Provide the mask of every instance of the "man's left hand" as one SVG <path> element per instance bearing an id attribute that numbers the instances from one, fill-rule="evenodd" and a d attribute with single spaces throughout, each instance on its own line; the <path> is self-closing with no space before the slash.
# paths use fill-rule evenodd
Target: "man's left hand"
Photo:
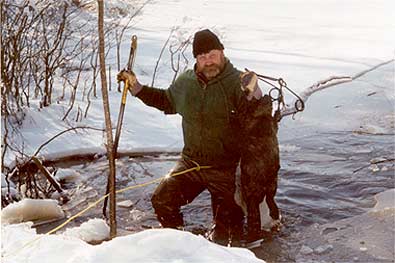
<path id="1" fill-rule="evenodd" d="M 259 87 L 258 84 L 258 78 L 256 74 L 254 72 L 250 71 L 246 71 L 240 75 L 241 87 L 241 88 L 246 94 L 248 100 L 251 100 L 254 96 L 254 98 L 258 99 L 262 96 L 262 92 Z"/>

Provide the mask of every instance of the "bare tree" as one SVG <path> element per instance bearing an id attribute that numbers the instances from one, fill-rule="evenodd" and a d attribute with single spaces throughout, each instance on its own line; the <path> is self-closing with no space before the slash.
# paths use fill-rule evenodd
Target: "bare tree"
<path id="1" fill-rule="evenodd" d="M 9 145 L 10 141 L 8 137 L 12 135 L 11 130 L 18 127 L 23 121 L 26 107 L 30 107 L 30 96 L 41 97 L 40 107 L 49 106 L 52 101 L 55 77 L 63 74 L 62 71 L 71 71 L 64 68 L 84 50 L 79 49 L 82 37 L 74 47 L 69 40 L 74 40 L 73 30 L 79 30 L 78 26 L 71 26 L 70 22 L 77 16 L 73 15 L 80 11 L 68 1 L 42 0 L 35 0 L 33 6 L 30 0 L 19 1 L 4 0 L 0 2 L 1 42 L 0 59 L 1 87 L 1 103 L 2 123 L 7 130 L 2 137 L 2 162 L 7 150 L 11 149 Z"/>
<path id="2" fill-rule="evenodd" d="M 36 87 L 36 95 L 40 94 L 42 97 L 41 106 L 48 106 L 51 102 L 51 98 L 53 87 L 54 76 L 57 70 L 67 58 L 67 51 L 66 44 L 70 38 L 70 32 L 69 19 L 76 9 L 71 9 L 67 1 L 59 3 L 52 1 L 36 0 L 34 8 L 29 1 L 17 3 L 5 0 L 1 2 L 2 23 L 2 40 L 1 44 L 3 48 L 1 54 L 2 72 L 1 77 L 5 87 L 2 96 L 8 95 L 10 108 L 20 111 L 25 105 L 29 105 L 30 87 L 33 81 Z"/>
<path id="3" fill-rule="evenodd" d="M 159 67 L 160 61 L 164 54 L 166 48 L 169 44 L 168 50 L 170 55 L 171 67 L 174 73 L 172 82 L 174 82 L 180 72 L 184 72 L 188 67 L 189 61 L 185 53 L 186 49 L 191 45 L 192 35 L 190 35 L 185 39 L 175 37 L 175 33 L 177 32 L 178 28 L 174 27 L 170 32 L 168 37 L 163 46 L 156 62 L 152 79 L 151 86 L 153 86 L 156 78 Z M 169 42 L 171 43 L 170 46 Z"/>
<path id="4" fill-rule="evenodd" d="M 121 30 L 116 29 L 115 34 L 116 44 L 117 62 L 117 67 L 118 73 L 121 69 L 121 60 L 120 55 L 121 45 L 124 33 L 129 26 L 129 25 L 134 17 L 134 16 L 135 15 L 131 16 L 126 25 L 120 29 Z M 118 83 L 118 89 L 117 87 L 118 92 L 122 92 L 121 91 L 120 83 Z"/>
<path id="5" fill-rule="evenodd" d="M 181 72 L 185 71 L 187 67 L 189 62 L 186 56 L 185 57 L 185 52 L 188 47 L 191 43 L 192 35 L 185 40 L 179 43 L 173 44 L 169 46 L 169 51 L 171 55 L 171 63 L 172 69 L 174 72 L 172 83 L 174 83 L 180 71 L 180 69 L 181 57 L 183 60 L 184 66 Z"/>
<path id="6" fill-rule="evenodd" d="M 162 47 L 161 51 L 157 60 L 155 66 L 152 79 L 151 86 L 152 87 L 154 86 L 154 82 L 156 77 L 156 74 L 158 69 L 159 63 L 168 44 L 173 33 L 174 29 L 174 27 L 170 32 L 168 37 L 167 39 Z"/>
<path id="7" fill-rule="evenodd" d="M 77 89 L 79 85 L 81 74 L 83 70 L 83 68 L 87 60 L 88 59 L 86 59 L 82 57 L 80 61 L 80 63 L 78 67 L 77 74 L 76 79 L 75 77 L 74 83 L 71 83 L 69 79 L 66 79 L 67 82 L 71 85 L 72 89 L 72 91 L 70 99 L 70 106 L 69 108 L 62 119 L 64 121 L 67 117 L 72 109 L 74 105 L 77 91 Z M 83 45 L 81 41 L 81 49 L 83 49 Z"/>

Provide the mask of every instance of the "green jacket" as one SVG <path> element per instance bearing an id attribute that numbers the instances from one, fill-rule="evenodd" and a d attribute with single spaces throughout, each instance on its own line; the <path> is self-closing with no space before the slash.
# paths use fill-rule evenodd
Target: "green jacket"
<path id="1" fill-rule="evenodd" d="M 184 141 L 183 156 L 198 162 L 201 165 L 226 166 L 236 166 L 240 157 L 240 151 L 238 145 L 238 127 L 237 118 L 238 112 L 245 100 L 240 85 L 240 72 L 227 60 L 224 70 L 216 78 L 205 83 L 198 77 L 194 70 L 188 70 L 178 77 L 174 83 L 166 90 L 161 90 L 144 86 L 142 91 L 137 96 L 144 102 L 161 110 L 168 114 L 179 113 L 182 117 L 182 124 Z"/>

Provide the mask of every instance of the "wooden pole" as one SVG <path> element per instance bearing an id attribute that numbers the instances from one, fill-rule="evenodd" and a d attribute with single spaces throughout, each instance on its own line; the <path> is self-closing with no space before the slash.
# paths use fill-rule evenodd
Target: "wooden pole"
<path id="1" fill-rule="evenodd" d="M 104 5 L 103 0 L 98 0 L 98 20 L 99 42 L 99 60 L 100 64 L 101 86 L 105 119 L 106 129 L 107 145 L 107 154 L 109 162 L 109 178 L 108 176 L 110 199 L 110 239 L 114 238 L 116 235 L 116 230 L 117 226 L 116 221 L 116 209 L 115 178 L 115 160 L 113 142 L 111 122 L 109 103 L 108 95 L 106 74 L 105 57 L 104 29 Z"/>

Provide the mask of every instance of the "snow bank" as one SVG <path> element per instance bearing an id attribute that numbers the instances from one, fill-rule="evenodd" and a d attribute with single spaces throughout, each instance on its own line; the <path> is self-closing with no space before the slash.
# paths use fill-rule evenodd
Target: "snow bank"
<path id="1" fill-rule="evenodd" d="M 16 203 L 13 203 L 2 209 L 1 213 L 1 217 L 2 223 L 8 223 L 8 224 L 24 222 L 28 221 L 45 220 L 60 218 L 64 218 L 64 213 L 58 205 L 56 200 L 47 199 L 43 200 L 31 199 L 24 199 Z"/>
<path id="2" fill-rule="evenodd" d="M 109 238 L 110 236 L 110 228 L 103 219 L 93 218 L 95 219 L 90 219 L 89 221 L 82 223 L 79 227 L 75 227 L 67 229 L 63 234 L 63 235 L 76 237 L 84 241 L 89 242 L 101 241 Z"/>
<path id="3" fill-rule="evenodd" d="M 45 236 L 41 235 L 37 235 L 35 229 L 31 229 L 32 223 L 29 222 L 15 225 L 2 225 L 1 231 L 2 243 L 2 263 L 13 263 L 28 262 L 33 263 L 38 262 L 42 263 L 65 262 L 77 262 L 81 263 L 85 262 L 82 257 L 83 254 L 87 253 L 91 246 L 83 241 L 73 237 L 66 237 L 62 235 L 49 235 Z"/>
<path id="4" fill-rule="evenodd" d="M 17 225 L 7 225 L 2 227 L 2 262 L 7 263 L 19 262 L 42 263 L 48 262 L 91 263 L 105 263 L 114 262 L 118 263 L 127 262 L 178 262 L 176 263 L 189 262 L 265 262 L 257 259 L 251 251 L 241 248 L 229 248 L 217 245 L 208 241 L 201 236 L 197 236 L 187 232 L 170 229 L 164 229 L 148 230 L 135 234 L 115 238 L 112 240 L 96 246 L 90 245 L 82 241 L 77 238 L 63 235 L 51 235 L 45 236 L 36 234 L 31 225 L 26 223 Z M 21 249 L 23 245 L 32 240 L 36 239 L 41 236 L 42 238 Z"/>
<path id="5" fill-rule="evenodd" d="M 208 241 L 201 236 L 197 236 L 188 232 L 169 229 L 159 229 L 154 230 L 148 230 L 135 234 L 117 238 L 112 241 L 99 246 L 88 262 L 94 262 L 96 263 L 107 262 L 106 255 L 110 254 L 114 247 L 119 248 L 116 253 L 112 253 L 111 261 L 114 262 L 264 262 L 254 257 L 253 253 L 246 249 L 238 248 L 229 248 L 217 245 Z"/>

